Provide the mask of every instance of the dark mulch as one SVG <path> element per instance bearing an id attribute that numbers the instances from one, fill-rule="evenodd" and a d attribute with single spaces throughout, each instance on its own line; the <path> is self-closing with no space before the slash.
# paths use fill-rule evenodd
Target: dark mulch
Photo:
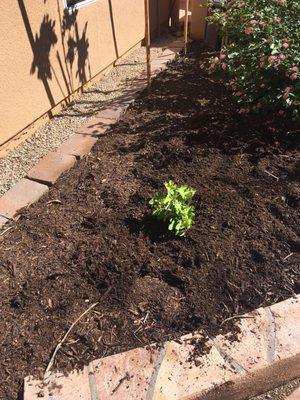
<path id="1" fill-rule="evenodd" d="M 191 48 L 190 59 L 185 62 L 181 59 L 157 78 L 153 85 L 153 95 L 149 98 L 142 96 L 121 122 L 99 141 L 91 155 L 82 161 L 59 181 L 41 201 L 23 213 L 18 223 L 0 242 L 0 277 L 1 305 L 0 338 L 1 344 L 0 367 L 0 399 L 15 399 L 24 375 L 42 373 L 54 348 L 73 321 L 94 302 L 100 302 L 93 312 L 79 323 L 57 356 L 56 367 L 63 370 L 82 366 L 90 360 L 156 341 L 160 342 L 197 329 L 204 329 L 210 336 L 233 329 L 233 323 L 220 325 L 225 319 L 287 298 L 300 291 L 296 283 L 300 258 L 299 223 L 299 153 L 297 149 L 297 134 L 288 132 L 297 128 L 289 118 L 271 116 L 239 115 L 222 81 L 213 79 L 199 68 L 200 51 Z M 195 225 L 184 239 L 175 238 L 150 217 L 149 198 L 169 179 L 192 186 L 198 190 L 194 200 L 197 215 Z"/>

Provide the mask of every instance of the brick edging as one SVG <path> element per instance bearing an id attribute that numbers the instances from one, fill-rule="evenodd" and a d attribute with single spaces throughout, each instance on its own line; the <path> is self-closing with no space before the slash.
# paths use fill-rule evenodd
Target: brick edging
<path id="1" fill-rule="evenodd" d="M 299 400 L 300 398 L 300 387 L 295 390 L 288 396 L 286 400 Z"/>
<path id="2" fill-rule="evenodd" d="M 53 185 L 62 174 L 66 172 L 75 165 L 76 161 L 88 154 L 99 138 L 107 132 L 111 126 L 116 123 L 134 101 L 138 95 L 147 85 L 147 79 L 144 71 L 141 76 L 133 80 L 131 86 L 124 91 L 122 95 L 106 108 L 101 111 L 85 125 L 72 135 L 64 142 L 59 146 L 57 150 L 49 153 L 44 157 L 28 172 L 26 176 L 3 195 L 0 199 L 0 235 L 6 228 L 4 225 L 15 219 L 20 209 L 27 207 L 39 200 L 39 198 L 47 192 L 49 187 Z M 152 71 L 154 76 L 167 67 L 168 62 L 172 61 L 183 46 L 183 42 L 179 40 L 175 40 L 155 59 L 152 62 Z"/>
<path id="3" fill-rule="evenodd" d="M 209 339 L 210 349 L 207 354 L 197 357 L 190 357 L 194 352 L 197 340 L 203 338 L 203 333 L 199 332 L 181 337 L 179 341 L 166 342 L 163 347 L 149 346 L 145 348 L 139 348 L 91 362 L 83 371 L 73 372 L 67 377 L 57 373 L 51 375 L 51 383 L 45 384 L 41 381 L 36 381 L 29 377 L 25 379 L 24 400 L 37 400 L 42 396 L 48 400 L 78 400 L 82 399 L 107 400 L 240 400 L 252 397 L 274 388 L 300 376 L 300 295 L 266 308 L 260 308 L 244 316 L 238 322 L 240 327 L 239 340 L 231 341 L 229 335 L 220 335 L 213 339 Z"/>

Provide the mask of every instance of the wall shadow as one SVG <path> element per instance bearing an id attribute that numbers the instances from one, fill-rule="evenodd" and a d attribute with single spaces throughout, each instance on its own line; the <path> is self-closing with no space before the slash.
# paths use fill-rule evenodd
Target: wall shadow
<path id="1" fill-rule="evenodd" d="M 68 85 L 68 90 L 72 93 L 75 89 L 73 81 L 73 76 L 77 77 L 82 87 L 91 77 L 91 73 L 89 59 L 89 41 L 87 31 L 88 27 L 88 23 L 86 22 L 82 31 L 80 31 L 77 19 L 78 15 L 78 10 L 68 11 L 61 12 L 59 0 L 57 0 L 58 7 L 61 23 L 61 36 L 65 67 L 67 71 L 69 79 Z M 74 65 L 76 61 L 78 65 Z"/>
<path id="2" fill-rule="evenodd" d="M 77 20 L 78 14 L 78 9 L 71 12 L 67 10 L 62 10 L 61 5 L 59 0 L 57 0 L 58 16 L 57 20 L 52 19 L 47 12 L 45 13 L 41 22 L 38 32 L 34 33 L 32 28 L 24 0 L 18 0 L 18 4 L 32 52 L 33 56 L 30 72 L 31 75 L 36 75 L 38 79 L 42 82 L 52 109 L 60 100 L 56 101 L 51 90 L 49 82 L 55 79 L 58 86 L 64 99 L 68 102 L 70 96 L 77 88 L 77 86 L 81 87 L 91 79 L 91 70 L 89 60 L 88 22 L 84 23 L 84 27 L 81 31 Z M 58 70 L 52 65 L 51 58 L 52 51 L 58 62 Z M 62 51 L 54 50 L 60 39 Z M 74 85 L 74 78 L 76 77 L 80 84 Z M 59 76 L 63 76 L 61 83 Z M 51 110 L 47 113 L 52 116 Z"/>
<path id="3" fill-rule="evenodd" d="M 54 107 L 55 103 L 48 81 L 48 79 L 51 79 L 51 73 L 49 56 L 51 47 L 57 42 L 57 38 L 54 30 L 55 22 L 50 19 L 48 15 L 45 16 L 41 24 L 39 35 L 37 33 L 34 38 L 29 19 L 24 2 L 24 0 L 18 0 L 19 7 L 33 55 L 33 60 L 31 68 L 31 73 L 35 73 L 36 68 L 38 77 L 42 82 L 51 106 Z"/>
<path id="4" fill-rule="evenodd" d="M 120 55 L 119 54 L 117 42 L 115 26 L 114 19 L 113 9 L 111 0 L 108 0 L 108 4 L 109 8 L 110 16 L 112 31 L 113 38 L 115 50 L 116 58 L 118 59 Z"/>

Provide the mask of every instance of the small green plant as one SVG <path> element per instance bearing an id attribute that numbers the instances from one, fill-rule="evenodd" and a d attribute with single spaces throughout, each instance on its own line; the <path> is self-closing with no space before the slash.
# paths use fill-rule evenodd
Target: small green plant
<path id="1" fill-rule="evenodd" d="M 170 231 L 174 231 L 177 236 L 185 236 L 187 230 L 190 229 L 194 222 L 195 214 L 194 206 L 190 205 L 190 201 L 196 192 L 196 190 L 191 187 L 185 185 L 180 187 L 170 180 L 170 181 L 163 183 L 168 193 L 165 195 L 161 192 L 156 193 L 149 203 L 154 209 L 152 215 L 161 220 L 169 223 L 168 228 Z"/>

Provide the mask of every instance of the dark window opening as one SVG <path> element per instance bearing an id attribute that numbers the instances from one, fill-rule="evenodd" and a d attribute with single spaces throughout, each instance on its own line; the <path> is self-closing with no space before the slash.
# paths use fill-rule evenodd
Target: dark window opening
<path id="1" fill-rule="evenodd" d="M 76 5 L 77 4 L 81 3 L 85 0 L 67 0 L 67 5 L 68 7 L 72 7 Z"/>

